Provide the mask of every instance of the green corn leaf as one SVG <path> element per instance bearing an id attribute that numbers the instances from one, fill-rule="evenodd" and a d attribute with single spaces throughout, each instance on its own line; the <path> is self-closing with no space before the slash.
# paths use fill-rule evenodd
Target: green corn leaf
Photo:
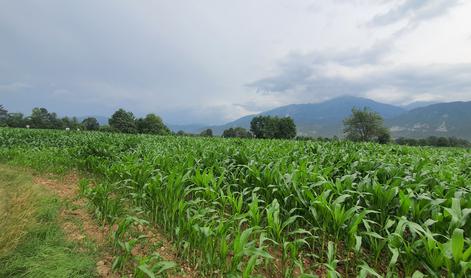
<path id="1" fill-rule="evenodd" d="M 422 278 L 426 276 L 421 272 L 418 270 L 417 270 L 413 273 L 412 278 Z"/>
<path id="2" fill-rule="evenodd" d="M 362 238 L 361 236 L 355 235 L 355 252 L 358 253 L 360 251 L 362 243 Z"/>
<path id="3" fill-rule="evenodd" d="M 257 261 L 257 255 L 252 255 L 254 256 L 251 256 L 247 263 L 246 267 L 245 268 L 242 277 L 245 278 L 251 277 L 251 273 L 252 273 L 256 265 Z"/>
<path id="4" fill-rule="evenodd" d="M 145 274 L 148 276 L 147 277 L 151 278 L 155 278 L 155 274 L 149 269 L 148 269 L 147 265 L 139 265 L 138 268 L 141 271 Z"/>
<path id="5" fill-rule="evenodd" d="M 153 268 L 156 268 L 157 270 L 157 274 L 162 274 L 167 271 L 176 267 L 177 265 L 175 262 L 171 261 L 161 261 L 157 263 L 156 264 Z"/>
<path id="6" fill-rule="evenodd" d="M 396 248 L 392 248 L 390 245 L 389 248 L 392 254 L 392 256 L 389 263 L 389 267 L 391 268 L 395 266 L 397 262 L 399 255 L 399 250 Z"/>
<path id="7" fill-rule="evenodd" d="M 361 271 L 360 269 L 359 277 L 363 278 L 374 277 L 378 278 L 382 278 L 383 277 L 379 274 L 373 269 L 368 265 L 365 263 L 361 265 L 360 266 Z"/>
<path id="8" fill-rule="evenodd" d="M 384 239 L 384 237 L 383 237 L 377 233 L 375 232 L 363 232 L 362 234 L 375 238 L 380 239 Z"/>
<path id="9" fill-rule="evenodd" d="M 461 271 L 464 275 L 465 274 L 471 269 L 471 262 L 462 262 L 464 261 L 460 262 Z M 462 277 L 466 277 L 468 276 L 464 276 Z"/>
<path id="10" fill-rule="evenodd" d="M 336 198 L 334 202 L 333 203 L 334 205 L 341 204 L 346 200 L 352 196 L 348 194 L 344 194 Z"/>
<path id="11" fill-rule="evenodd" d="M 471 252 L 471 246 L 469 246 L 467 250 L 463 253 L 463 259 L 464 261 L 468 261 L 469 258 L 470 260 Z"/>
<path id="12" fill-rule="evenodd" d="M 457 263 L 460 261 L 463 256 L 464 242 L 463 230 L 461 229 L 455 229 L 452 236 L 451 241 L 451 248 L 454 261 Z"/>

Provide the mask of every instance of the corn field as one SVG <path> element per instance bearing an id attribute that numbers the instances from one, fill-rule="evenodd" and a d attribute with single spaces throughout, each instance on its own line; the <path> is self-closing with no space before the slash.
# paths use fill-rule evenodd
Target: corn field
<path id="1" fill-rule="evenodd" d="M 127 233 L 132 225 L 146 225 L 158 228 L 172 241 L 180 258 L 195 267 L 202 276 L 219 277 L 471 277 L 471 150 L 422 148 L 337 141 L 331 142 L 174 137 L 12 129 L 0 129 L 0 160 L 48 171 L 64 171 L 75 169 L 91 174 L 96 182 L 81 181 L 80 190 L 88 199 L 99 221 L 119 227 L 113 233 L 117 257 L 113 268 L 120 269 L 133 259 L 130 251 L 134 245 L 147 240 L 137 232 Z M 162 275 L 173 265 L 154 256 L 135 261 L 135 278 Z"/>

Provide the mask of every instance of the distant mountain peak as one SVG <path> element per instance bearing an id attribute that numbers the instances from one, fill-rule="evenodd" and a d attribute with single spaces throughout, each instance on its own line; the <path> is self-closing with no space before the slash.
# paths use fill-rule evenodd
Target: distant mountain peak
<path id="1" fill-rule="evenodd" d="M 344 95 L 319 103 L 293 104 L 279 107 L 261 113 L 258 115 L 265 115 L 282 117 L 289 116 L 295 121 L 301 134 L 316 134 L 316 136 L 330 136 L 337 135 L 342 129 L 342 120 L 350 115 L 353 107 L 360 108 L 367 107 L 377 112 L 387 119 L 397 116 L 405 112 L 403 108 L 374 101 L 366 98 L 348 95 Z M 240 126 L 240 127 L 249 128 L 251 119 L 256 115 L 249 115 L 221 126 L 217 126 L 213 127 L 215 134 L 221 134 L 224 129 Z"/>
<path id="2" fill-rule="evenodd" d="M 385 120 L 386 125 L 390 127 L 393 137 L 400 137 L 398 136 L 421 138 L 429 136 L 455 136 L 460 138 L 471 139 L 471 122 L 467 119 L 471 119 L 471 102 L 455 102 L 426 105 L 410 110 L 403 107 L 387 104 L 366 98 L 349 95 L 344 95 L 318 103 L 292 104 L 275 108 L 256 115 L 282 116 L 290 116 L 295 121 L 299 135 L 321 137 L 342 136 L 343 120 L 350 115 L 353 107 L 361 108 L 367 107 L 379 113 Z M 223 125 L 211 126 L 215 134 L 221 134 L 226 129 L 233 127 L 239 127 L 250 128 L 250 122 L 255 115 L 249 115 Z M 209 127 L 202 127 L 198 131 L 192 130 L 187 131 L 195 133 Z"/>

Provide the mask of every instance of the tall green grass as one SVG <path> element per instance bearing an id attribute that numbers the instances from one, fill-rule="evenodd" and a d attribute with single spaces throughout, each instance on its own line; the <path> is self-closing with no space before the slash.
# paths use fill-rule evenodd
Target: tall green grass
<path id="1" fill-rule="evenodd" d="M 0 228 L 0 277 L 30 277 L 34 278 L 53 277 L 95 277 L 95 255 L 80 248 L 75 244 L 67 241 L 59 224 L 58 216 L 61 202 L 50 193 L 34 185 L 31 180 L 31 176 L 15 169 L 0 165 L 0 198 L 2 206 L 0 213 L 1 217 Z"/>

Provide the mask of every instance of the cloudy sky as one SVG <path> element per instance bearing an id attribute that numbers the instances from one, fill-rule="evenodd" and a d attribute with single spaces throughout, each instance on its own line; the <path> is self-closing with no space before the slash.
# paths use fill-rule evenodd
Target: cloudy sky
<path id="1" fill-rule="evenodd" d="M 369 0 L 185 0 L 85 0 L 75 1 L 53 0 L 0 0 L 0 102 L 11 111 L 27 112 L 36 106 L 42 106 L 61 115 L 109 115 L 120 106 L 139 115 L 152 112 L 162 115 L 166 122 L 179 124 L 192 123 L 218 124 L 249 114 L 291 103 L 317 102 L 341 95 L 362 96 L 389 103 L 406 104 L 415 101 L 438 101 L 471 100 L 471 0 Z"/>

